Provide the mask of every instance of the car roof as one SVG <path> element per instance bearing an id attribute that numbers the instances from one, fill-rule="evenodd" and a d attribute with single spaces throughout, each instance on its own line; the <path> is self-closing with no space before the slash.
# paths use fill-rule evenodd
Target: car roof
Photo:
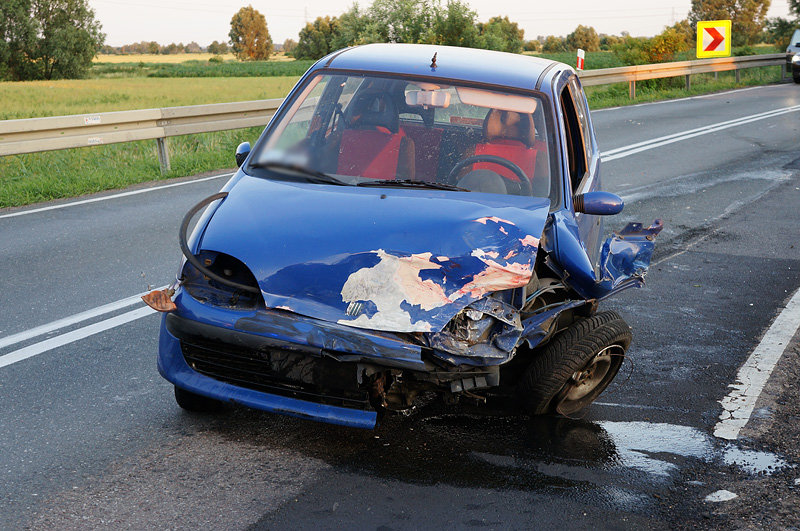
<path id="1" fill-rule="evenodd" d="M 344 49 L 333 53 L 319 61 L 314 69 L 326 68 L 431 77 L 441 79 L 483 83 L 527 90 L 535 89 L 540 76 L 549 70 L 554 74 L 570 67 L 562 63 L 537 57 L 480 49 L 434 45 L 376 43 Z M 436 68 L 431 68 L 431 62 L 436 53 Z"/>

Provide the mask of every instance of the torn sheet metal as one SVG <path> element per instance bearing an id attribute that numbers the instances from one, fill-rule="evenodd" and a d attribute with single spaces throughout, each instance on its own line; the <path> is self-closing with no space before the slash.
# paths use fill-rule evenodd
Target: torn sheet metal
<path id="1" fill-rule="evenodd" d="M 471 193 L 433 192 L 423 195 L 405 189 L 336 189 L 310 184 L 243 178 L 222 204 L 202 238 L 201 248 L 230 254 L 245 263 L 258 280 L 267 308 L 284 308 L 303 315 L 360 328 L 398 332 L 439 332 L 461 309 L 491 293 L 524 286 L 531 278 L 539 241 L 549 210 L 548 199 Z M 269 198 L 280 196 L 281 202 L 272 203 Z M 430 195 L 437 195 L 433 209 Z"/>
<path id="2" fill-rule="evenodd" d="M 429 346 L 433 349 L 432 355 L 440 359 L 456 365 L 481 366 L 492 366 L 501 364 L 511 359 L 523 330 L 523 326 L 518 311 L 511 305 L 495 297 L 487 297 L 469 304 L 443 331 L 425 335 Z"/>
<path id="3" fill-rule="evenodd" d="M 655 220 L 650 227 L 644 229 L 641 223 L 632 223 L 606 240 L 602 247 L 599 266 L 597 271 L 590 261 L 574 220 L 561 212 L 555 214 L 545 229 L 543 240 L 543 247 L 549 254 L 546 263 L 567 284 L 585 299 L 602 299 L 630 287 L 642 285 L 647 271 L 654 247 L 654 239 L 664 226 L 661 220 Z"/>

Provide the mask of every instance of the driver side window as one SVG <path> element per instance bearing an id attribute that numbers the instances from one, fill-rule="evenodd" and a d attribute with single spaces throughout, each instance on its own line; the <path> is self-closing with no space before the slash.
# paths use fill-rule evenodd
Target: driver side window
<path id="1" fill-rule="evenodd" d="M 587 172 L 587 159 L 585 149 L 585 144 L 579 119 L 577 109 L 568 85 L 563 88 L 560 95 L 560 102 L 562 110 L 565 133 L 567 144 L 566 148 L 569 165 L 569 174 L 573 192 L 577 189 L 580 183 Z"/>

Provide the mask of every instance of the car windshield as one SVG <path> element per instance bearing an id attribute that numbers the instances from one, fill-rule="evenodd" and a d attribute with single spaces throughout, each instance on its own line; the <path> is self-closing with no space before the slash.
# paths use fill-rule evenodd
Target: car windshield
<path id="1" fill-rule="evenodd" d="M 247 168 L 248 173 L 270 178 L 301 179 L 324 184 L 321 179 L 310 179 L 309 172 L 335 179 L 340 184 L 367 186 L 397 186 L 545 197 L 557 194 L 557 187 L 552 184 L 558 171 L 553 154 L 555 144 L 552 126 L 542 98 L 535 93 L 518 93 L 405 78 L 336 73 L 316 75 L 307 82 L 286 111 L 258 144 Z"/>

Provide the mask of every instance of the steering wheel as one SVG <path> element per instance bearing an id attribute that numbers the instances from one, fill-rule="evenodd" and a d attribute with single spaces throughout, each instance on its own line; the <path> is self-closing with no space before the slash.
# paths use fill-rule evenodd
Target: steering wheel
<path id="1" fill-rule="evenodd" d="M 478 162 L 488 162 L 497 164 L 508 169 L 516 175 L 519 179 L 522 195 L 532 195 L 532 187 L 530 181 L 521 168 L 512 162 L 504 158 L 494 155 L 483 154 L 468 157 L 457 163 L 449 173 L 447 177 L 447 182 L 453 182 L 456 176 L 465 167 Z"/>

